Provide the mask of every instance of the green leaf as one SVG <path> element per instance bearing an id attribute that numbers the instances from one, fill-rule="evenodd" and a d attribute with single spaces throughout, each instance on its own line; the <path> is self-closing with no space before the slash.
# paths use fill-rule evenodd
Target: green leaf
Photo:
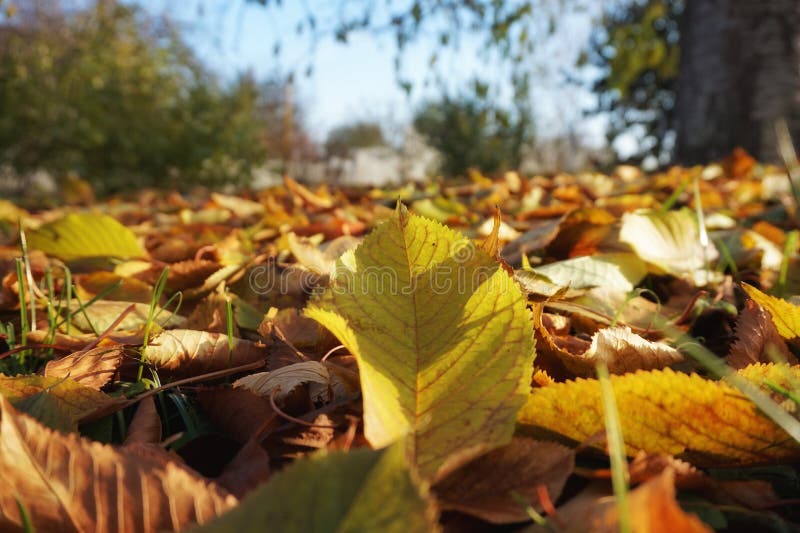
<path id="1" fill-rule="evenodd" d="M 306 314 L 331 330 L 358 360 L 364 405 L 365 436 L 374 447 L 385 446 L 409 434 L 408 451 L 424 478 L 435 477 L 480 453 L 511 441 L 515 415 L 528 395 L 533 356 L 531 319 L 519 287 L 498 263 L 461 234 L 429 220 L 409 214 L 401 205 L 396 215 L 373 231 L 358 248 L 339 258 L 327 292 L 308 307 Z"/>
<path id="2" fill-rule="evenodd" d="M 645 265 L 637 255 L 632 253 L 609 253 L 590 256 L 583 256 L 552 263 L 539 267 L 534 268 L 534 271 L 545 276 L 558 285 L 578 289 L 601 286 L 626 291 L 632 290 L 644 277 L 648 273 Z"/>
<path id="3" fill-rule="evenodd" d="M 404 533 L 438 531 L 436 512 L 427 495 L 427 487 L 416 482 L 406 462 L 402 443 L 380 450 L 360 449 L 355 451 L 326 453 L 322 451 L 293 463 L 249 495 L 232 511 L 195 531 L 202 532 L 259 532 L 277 528 L 283 532 L 341 532 L 374 531 Z"/>
<path id="4" fill-rule="evenodd" d="M 91 213 L 73 213 L 52 222 L 43 225 L 27 235 L 28 244 L 31 249 L 37 249 L 49 255 L 57 257 L 65 261 L 102 257 L 132 258 L 145 256 L 145 252 L 132 231 L 108 215 Z"/>

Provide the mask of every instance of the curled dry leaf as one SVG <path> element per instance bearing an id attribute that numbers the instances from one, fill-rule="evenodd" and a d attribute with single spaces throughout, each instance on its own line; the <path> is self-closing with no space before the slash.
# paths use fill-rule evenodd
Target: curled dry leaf
<path id="1" fill-rule="evenodd" d="M 209 276 L 221 269 L 222 265 L 214 261 L 203 259 L 189 259 L 174 263 L 169 265 L 169 270 L 167 276 L 167 287 L 172 290 L 185 290 L 203 285 Z M 137 275 L 138 278 L 152 285 L 156 283 L 163 270 L 163 266 L 153 265 L 150 269 Z"/>
<path id="2" fill-rule="evenodd" d="M 552 500 L 556 501 L 574 467 L 574 451 L 555 443 L 517 437 L 510 444 L 492 451 L 468 463 L 449 475 L 433 487 L 442 509 L 459 511 L 496 524 L 522 522 L 529 518 L 526 512 L 511 494 L 516 492 L 541 512 L 538 495 L 539 486 L 544 487 Z"/>
<path id="3" fill-rule="evenodd" d="M 350 384 L 344 380 L 336 373 L 330 372 L 326 364 L 315 361 L 305 361 L 282 367 L 274 371 L 251 374 L 236 381 L 233 387 L 246 389 L 263 397 L 269 397 L 277 390 L 274 394 L 276 401 L 281 401 L 297 387 L 303 384 L 313 384 L 309 391 L 312 401 L 328 402 L 345 398 L 354 391 Z M 313 387 L 314 383 L 323 387 Z"/>
<path id="4" fill-rule="evenodd" d="M 48 362 L 45 368 L 45 377 L 68 377 L 74 381 L 86 387 L 99 390 L 112 378 L 122 363 L 123 357 L 123 348 L 119 346 L 100 346 L 84 352 L 76 352 L 60 359 Z"/>
<path id="5" fill-rule="evenodd" d="M 792 355 L 774 324 L 769 313 L 753 300 L 746 300 L 745 306 L 738 319 L 736 325 L 737 340 L 732 346 L 726 359 L 729 366 L 738 369 L 743 368 L 753 363 L 767 363 L 778 359 L 792 363 L 797 363 L 797 359 Z"/>
<path id="6" fill-rule="evenodd" d="M 664 368 L 683 361 L 683 357 L 677 350 L 663 343 L 651 342 L 632 332 L 629 327 L 613 327 L 600 329 L 593 335 L 591 344 L 572 336 L 553 336 L 544 325 L 543 316 L 536 311 L 534 319 L 538 358 L 536 363 L 557 378 L 570 377 L 590 377 L 595 375 L 597 362 L 604 362 L 611 374 L 623 374 L 627 372 Z"/>
<path id="7" fill-rule="evenodd" d="M 695 374 L 689 375 L 665 369 L 610 376 L 628 454 L 632 455 L 641 450 L 648 452 L 690 457 L 693 463 L 699 466 L 726 464 L 760 463 L 800 457 L 800 445 L 761 412 L 751 401 L 725 382 L 707 380 Z M 605 431 L 599 381 L 592 379 L 579 379 L 534 389 L 519 416 L 519 422 L 524 425 L 537 426 L 566 436 L 580 442 Z M 742 376 L 756 383 L 765 377 L 778 379 L 776 365 L 751 365 Z M 783 366 L 783 370 L 790 377 L 800 380 L 800 368 Z"/>
<path id="8" fill-rule="evenodd" d="M 125 446 L 137 443 L 150 444 L 156 444 L 161 441 L 162 431 L 162 424 L 152 396 L 148 396 L 140 401 L 131 423 L 128 427 L 128 431 L 124 442 Z"/>
<path id="9" fill-rule="evenodd" d="M 192 471 L 173 462 L 160 463 L 122 453 L 113 447 L 89 441 L 74 435 L 64 435 L 44 427 L 31 418 L 15 410 L 5 398 L 0 398 L 0 464 L 4 479 L 0 487 L 0 526 L 5 528 L 22 526 L 18 503 L 22 505 L 31 519 L 34 529 L 42 531 L 148 531 L 179 530 L 193 523 L 206 522 L 218 516 L 236 504 L 236 498 L 215 484 L 204 479 Z"/>
<path id="10" fill-rule="evenodd" d="M 232 339 L 232 350 L 230 349 L 227 335 L 194 330 L 176 329 L 161 332 L 152 339 L 143 353 L 146 360 L 161 370 L 183 375 L 196 375 L 237 366 L 265 359 L 267 355 L 267 345 L 236 338 Z"/>

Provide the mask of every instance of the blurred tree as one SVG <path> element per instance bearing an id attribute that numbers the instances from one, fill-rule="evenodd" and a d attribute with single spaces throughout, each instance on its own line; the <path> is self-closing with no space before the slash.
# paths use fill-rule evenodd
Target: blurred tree
<path id="1" fill-rule="evenodd" d="M 800 137 L 800 1 L 794 0 L 620 0 L 606 4 L 608 28 L 595 43 L 596 58 L 607 69 L 597 88 L 602 96 L 601 109 L 612 111 L 612 135 L 636 125 L 645 131 L 640 157 L 652 152 L 664 164 L 670 151 L 674 161 L 691 164 L 716 159 L 740 145 L 762 160 L 776 160 L 774 121 L 784 116 L 795 139 Z M 546 2 L 539 0 L 392 0 L 378 3 L 370 0 L 351 0 L 339 2 L 318 2 L 307 9 L 306 18 L 298 23 L 298 32 L 310 31 L 315 36 L 331 34 L 344 43 L 353 32 L 365 30 L 391 32 L 400 51 L 423 36 L 437 35 L 441 47 L 456 46 L 463 37 L 482 40 L 481 54 L 497 53 L 515 66 L 512 80 L 519 80 L 518 74 L 527 68 L 536 41 L 551 35 L 568 9 L 578 12 L 591 4 L 585 0 Z M 249 0 L 268 6 L 281 4 L 280 0 Z M 400 57 L 396 62 L 400 85 L 410 87 L 400 74 Z M 321 7 L 332 9 L 335 16 L 323 17 Z M 436 63 L 437 51 L 432 52 L 431 65 Z M 332 27 L 324 27 L 324 21 L 334 21 Z"/>
<path id="2" fill-rule="evenodd" d="M 636 151 L 626 158 L 626 162 L 639 164 L 650 156 L 663 166 L 671 160 L 675 137 L 675 104 L 680 53 L 679 44 L 678 17 L 684 8 L 681 0 L 646 0 L 608 9 L 600 26 L 592 34 L 587 52 L 579 60 L 579 65 L 588 63 L 598 68 L 600 73 L 593 83 L 593 90 L 598 96 L 598 107 L 592 112 L 607 114 L 609 122 L 607 136 L 611 145 L 624 136 L 635 136 L 638 145 Z"/>
<path id="3" fill-rule="evenodd" d="M 22 4 L 17 12 L 0 19 L 0 163 L 9 164 L 21 174 L 42 168 L 60 177 L 73 170 L 106 192 L 145 186 L 188 186 L 195 184 L 247 183 L 253 166 L 263 163 L 270 147 L 267 131 L 275 124 L 275 109 L 270 107 L 271 93 L 246 74 L 226 87 L 200 65 L 172 25 L 144 16 L 139 9 L 110 0 L 100 0 L 87 7 L 65 7 L 53 0 L 35 0 Z"/>
<path id="4" fill-rule="evenodd" d="M 343 125 L 333 129 L 328 135 L 325 145 L 325 151 L 328 157 L 339 157 L 344 158 L 348 156 L 353 149 L 375 146 L 384 146 L 387 144 L 380 124 L 372 122 L 354 122 L 356 123 Z"/>
<path id="5" fill-rule="evenodd" d="M 532 139 L 530 114 L 524 110 L 507 111 L 492 103 L 485 93 L 486 87 L 476 82 L 476 92 L 455 97 L 445 96 L 440 101 L 431 101 L 421 106 L 416 112 L 413 122 L 415 129 L 425 137 L 428 143 L 442 154 L 441 172 L 449 176 L 464 175 L 469 168 L 475 168 L 485 173 L 493 173 L 507 169 L 519 168 L 523 146 Z"/>
<path id="6" fill-rule="evenodd" d="M 778 153 L 774 126 L 776 119 L 785 118 L 795 142 L 800 141 L 800 3 L 796 0 L 693 0 L 688 2 L 680 21 L 681 46 L 680 73 L 676 104 L 677 160 L 687 163 L 697 163 L 721 157 L 737 146 L 742 146 L 761 161 L 777 161 Z"/>

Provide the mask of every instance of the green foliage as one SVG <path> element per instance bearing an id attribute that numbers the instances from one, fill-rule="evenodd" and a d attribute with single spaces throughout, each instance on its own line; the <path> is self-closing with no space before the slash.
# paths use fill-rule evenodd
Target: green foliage
<path id="1" fill-rule="evenodd" d="M 250 77 L 244 76 L 226 88 L 200 65 L 172 25 L 145 17 L 136 7 L 100 0 L 91 7 L 63 11 L 54 4 L 36 2 L 36 7 L 0 20 L 0 162 L 9 164 L 22 174 L 42 168 L 59 177 L 74 171 L 106 192 L 148 186 L 216 185 L 232 182 L 243 184 L 249 179 L 251 167 L 263 161 L 267 154 L 264 130 L 268 123 L 264 116 L 266 92 Z"/>
<path id="2" fill-rule="evenodd" d="M 532 139 L 531 115 L 526 106 L 521 105 L 523 98 L 518 98 L 516 109 L 509 111 L 493 103 L 478 83 L 474 94 L 452 97 L 445 95 L 440 101 L 430 101 L 422 105 L 416 112 L 413 122 L 416 129 L 426 137 L 428 143 L 440 152 L 443 160 L 441 170 L 445 175 L 452 176 L 464 175 L 469 168 L 475 168 L 485 173 L 493 173 L 510 168 L 518 168 L 524 145 Z"/>
<path id="3" fill-rule="evenodd" d="M 683 9 L 683 0 L 631 0 L 605 14 L 603 26 L 593 33 L 587 54 L 580 60 L 599 68 L 602 72 L 592 88 L 599 96 L 597 112 L 609 114 L 608 138 L 611 143 L 621 135 L 634 131 L 641 134 L 638 151 L 629 158 L 633 162 L 640 162 L 649 156 L 655 156 L 661 165 L 669 163 L 675 132 L 675 104 L 680 53 L 679 45 L 678 18 Z"/>
<path id="4" fill-rule="evenodd" d="M 384 137 L 380 124 L 369 122 L 356 122 L 356 123 L 344 125 L 333 129 L 329 134 L 325 144 L 325 151 L 328 156 L 346 157 L 352 149 L 375 146 L 381 146 L 386 145 L 386 141 Z"/>

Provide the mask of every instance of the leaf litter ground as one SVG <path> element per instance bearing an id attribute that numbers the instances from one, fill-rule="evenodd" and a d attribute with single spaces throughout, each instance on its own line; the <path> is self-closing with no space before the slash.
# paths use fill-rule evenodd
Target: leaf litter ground
<path id="1" fill-rule="evenodd" d="M 309 188 L 287 178 L 283 186 L 245 195 L 149 193 L 83 208 L 30 209 L 0 200 L 0 457 L 5 481 L 0 489 L 0 525 L 3 529 L 143 531 L 179 530 L 384 531 L 478 530 L 613 531 L 626 524 L 641 531 L 703 531 L 748 527 L 782 531 L 797 528 L 800 378 L 797 362 L 800 282 L 795 205 L 785 173 L 738 153 L 719 164 L 647 175 L 630 166 L 605 174 L 486 178 L 474 172 L 467 180 L 385 190 Z M 608 450 L 611 435 L 622 435 L 622 448 Z M 629 457 L 610 466 L 608 453 Z M 598 380 L 598 368 L 612 375 Z"/>

